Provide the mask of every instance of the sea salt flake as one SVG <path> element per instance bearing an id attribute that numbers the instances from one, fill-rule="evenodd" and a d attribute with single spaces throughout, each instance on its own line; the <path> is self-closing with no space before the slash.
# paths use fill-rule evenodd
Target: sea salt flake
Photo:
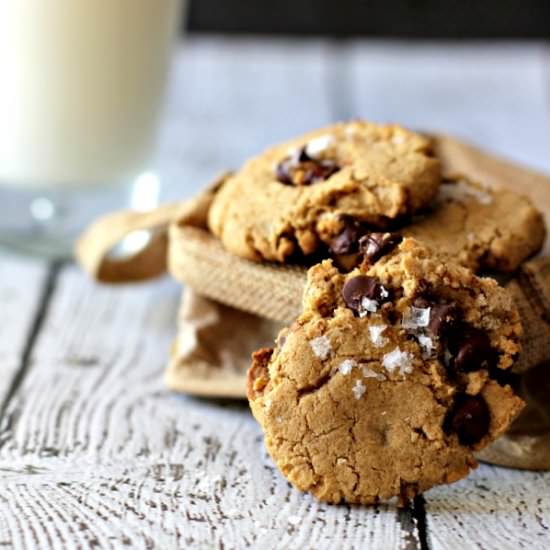
<path id="1" fill-rule="evenodd" d="M 423 359 L 428 359 L 433 356 L 434 346 L 433 339 L 426 335 L 418 335 L 418 341 L 422 351 L 422 355 Z"/>
<path id="2" fill-rule="evenodd" d="M 325 336 L 320 336 L 310 341 L 310 345 L 314 353 L 319 359 L 324 360 L 328 358 L 332 351 L 331 341 Z"/>
<path id="3" fill-rule="evenodd" d="M 389 297 L 389 293 L 387 289 L 382 285 L 380 285 L 380 297 L 384 299 Z"/>
<path id="4" fill-rule="evenodd" d="M 392 373 L 398 370 L 401 375 L 404 375 L 412 372 L 412 356 L 410 353 L 402 351 L 397 347 L 391 352 L 384 355 L 382 363 L 384 367 L 391 373 Z"/>
<path id="5" fill-rule="evenodd" d="M 377 311 L 379 306 L 378 301 L 370 299 L 366 297 L 362 297 L 360 304 L 361 308 L 358 315 L 362 318 L 366 316 L 369 312 L 373 313 Z"/>
<path id="6" fill-rule="evenodd" d="M 448 367 L 449 367 L 452 359 L 452 355 L 450 351 L 446 348 L 444 352 L 443 361 L 445 366 Z"/>
<path id="7" fill-rule="evenodd" d="M 344 375 L 346 375 L 350 374 L 352 370 L 356 365 L 355 361 L 351 359 L 347 359 L 343 361 L 342 361 L 338 367 L 339 372 Z"/>
<path id="8" fill-rule="evenodd" d="M 430 320 L 430 314 L 431 308 L 419 308 L 412 305 L 409 310 L 405 312 L 403 316 L 402 323 L 403 328 L 408 329 L 414 330 L 419 328 L 428 327 Z"/>
<path id="9" fill-rule="evenodd" d="M 358 400 L 364 395 L 366 391 L 366 387 L 365 386 L 361 380 L 356 380 L 354 387 L 353 386 L 352 391 L 356 399 Z"/>
<path id="10" fill-rule="evenodd" d="M 333 136 L 326 134 L 313 139 L 307 144 L 305 150 L 307 155 L 312 158 L 317 158 L 325 151 L 334 144 L 335 140 Z"/>
<path id="11" fill-rule="evenodd" d="M 383 337 L 382 334 L 388 326 L 386 325 L 374 325 L 369 327 L 369 333 L 372 344 L 377 348 L 382 347 L 388 342 L 387 338 Z"/>
<path id="12" fill-rule="evenodd" d="M 386 377 L 382 374 L 377 372 L 371 368 L 367 366 L 364 366 L 362 370 L 363 372 L 363 376 L 366 378 L 373 378 L 377 380 L 382 381 L 386 380 Z"/>

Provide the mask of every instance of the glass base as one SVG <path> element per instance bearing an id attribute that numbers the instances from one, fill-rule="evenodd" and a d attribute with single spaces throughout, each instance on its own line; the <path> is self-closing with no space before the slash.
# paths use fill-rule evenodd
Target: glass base
<path id="1" fill-rule="evenodd" d="M 0 245 L 25 253 L 55 259 L 67 259 L 72 257 L 74 244 L 83 230 L 97 218 L 112 211 L 124 209 L 133 209 L 143 211 L 153 209 L 158 205 L 159 181 L 155 174 L 148 172 L 142 174 L 134 181 L 125 184 L 70 187 L 35 189 L 14 187 L 0 182 Z"/>

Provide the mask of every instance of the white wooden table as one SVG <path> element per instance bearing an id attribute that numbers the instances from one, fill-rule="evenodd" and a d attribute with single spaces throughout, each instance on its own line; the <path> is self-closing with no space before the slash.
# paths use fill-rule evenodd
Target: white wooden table
<path id="1" fill-rule="evenodd" d="M 7 548 L 251 548 L 488 549 L 550 549 L 550 473 L 525 473 L 482 465 L 472 476 L 452 486 L 435 488 L 404 511 L 386 504 L 372 508 L 322 505 L 290 488 L 265 456 L 260 431 L 244 403 L 201 400 L 172 394 L 163 386 L 162 373 L 173 335 L 180 287 L 169 279 L 143 286 L 114 289 L 96 286 L 71 264 L 57 265 L 0 252 L 0 546 Z M 550 50 L 545 44 L 410 44 L 395 42 L 268 41 L 205 38 L 191 39 L 175 63 L 157 167 L 167 185 L 164 198 L 188 196 L 220 169 L 232 167 L 267 144 L 333 120 L 359 116 L 450 132 L 550 173 Z"/>

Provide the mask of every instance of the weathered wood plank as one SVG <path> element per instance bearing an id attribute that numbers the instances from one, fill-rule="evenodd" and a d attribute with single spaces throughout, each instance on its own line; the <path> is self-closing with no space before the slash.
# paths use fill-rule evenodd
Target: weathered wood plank
<path id="1" fill-rule="evenodd" d="M 260 431 L 244 403 L 214 402 L 171 395 L 163 386 L 162 375 L 168 346 L 174 336 L 179 287 L 167 280 L 151 286 L 117 289 L 95 286 L 73 267 L 63 270 L 45 325 L 33 351 L 33 365 L 6 411 L 13 421 L 0 452 L 0 541 L 16 547 L 94 544 L 107 548 L 128 544 L 138 547 L 176 548 L 180 546 L 240 548 L 245 547 L 332 548 L 337 540 L 352 548 L 397 548 L 411 537 L 400 526 L 393 506 L 369 508 L 324 506 L 290 488 L 266 458 Z"/>
<path id="2" fill-rule="evenodd" d="M 19 368 L 32 325 L 40 306 L 40 299 L 43 292 L 48 270 L 46 263 L 38 260 L 24 258 L 0 249 L 0 367 L 2 375 L 0 379 L 0 403 L 2 403 Z"/>
<path id="3" fill-rule="evenodd" d="M 451 133 L 496 153 L 543 170 L 550 171 L 550 113 L 548 91 L 548 73 L 545 69 L 545 46 L 540 43 L 519 44 L 513 43 L 435 43 L 371 42 L 359 41 L 351 44 L 341 55 L 350 68 L 348 85 L 352 95 L 351 114 L 375 119 L 400 122 L 414 128 L 434 130 Z"/>
<path id="4" fill-rule="evenodd" d="M 550 472 L 523 472 L 483 465 L 467 479 L 449 487 L 432 489 L 428 494 L 427 503 L 429 538 L 430 545 L 435 550 L 447 550 L 473 547 L 484 548 L 545 550 L 550 547 Z"/>

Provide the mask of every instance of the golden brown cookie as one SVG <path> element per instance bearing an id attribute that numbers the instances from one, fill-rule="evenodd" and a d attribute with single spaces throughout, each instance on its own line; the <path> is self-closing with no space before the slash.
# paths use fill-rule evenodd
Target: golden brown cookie
<path id="1" fill-rule="evenodd" d="M 509 384 L 511 377 L 507 371 L 519 353 L 521 328 L 518 313 L 509 294 L 492 279 L 477 277 L 468 269 L 445 260 L 417 241 L 387 234 L 372 245 L 370 258 L 360 267 L 344 276 L 328 259 L 310 269 L 303 299 L 303 313 L 293 325 L 281 332 L 275 349 L 264 349 L 255 353 L 248 377 L 248 395 L 252 411 L 264 431 L 267 449 L 283 474 L 294 486 L 328 502 L 373 503 L 396 496 L 405 500 L 435 485 L 457 481 L 477 466 L 473 454 L 503 433 L 524 404 Z"/>
<path id="2" fill-rule="evenodd" d="M 210 230 L 221 239 L 227 250 L 239 256 L 255 260 L 271 260 L 283 262 L 292 257 L 313 254 L 320 248 L 340 216 L 350 216 L 373 227 L 384 227 L 392 220 L 413 214 L 429 203 L 436 194 L 440 181 L 440 162 L 431 154 L 431 142 L 426 138 L 394 125 L 379 125 L 357 121 L 336 124 L 272 148 L 250 161 L 225 182 L 213 201 L 208 220 Z"/>
<path id="3" fill-rule="evenodd" d="M 442 182 L 438 195 L 430 206 L 407 223 L 393 226 L 393 230 L 405 236 L 416 238 L 460 264 L 476 270 L 492 270 L 499 272 L 513 272 L 529 257 L 539 251 L 543 244 L 546 232 L 543 217 L 527 197 L 504 188 L 492 189 L 463 177 Z M 342 217 L 333 226 L 334 234 L 329 240 L 329 250 L 326 254 L 332 256 L 343 269 L 350 269 L 360 262 L 364 251 L 362 243 L 374 229 L 349 217 Z"/>

